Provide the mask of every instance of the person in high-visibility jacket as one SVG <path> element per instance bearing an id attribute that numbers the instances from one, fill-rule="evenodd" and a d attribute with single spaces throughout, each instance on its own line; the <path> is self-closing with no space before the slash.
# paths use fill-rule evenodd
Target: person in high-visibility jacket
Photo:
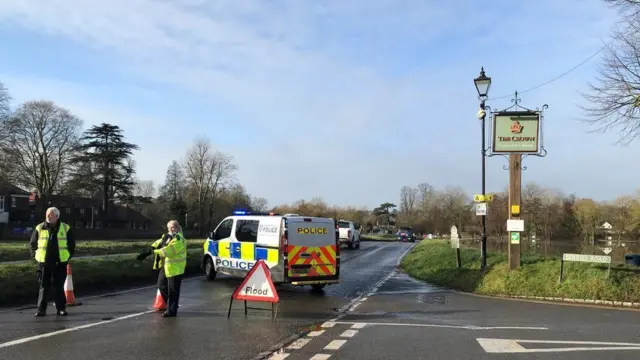
<path id="1" fill-rule="evenodd" d="M 67 224 L 59 221 L 60 212 L 56 207 L 51 207 L 46 210 L 46 221 L 37 225 L 32 233 L 30 241 L 31 255 L 37 261 L 37 278 L 40 286 L 37 307 L 36 317 L 45 316 L 47 305 L 49 289 L 53 282 L 55 303 L 58 316 L 67 316 L 66 305 L 66 297 L 64 291 L 64 283 L 66 279 L 68 261 L 74 256 L 76 246 L 71 227 Z"/>
<path id="2" fill-rule="evenodd" d="M 150 255 L 154 255 L 153 270 L 159 270 L 157 286 L 163 299 L 167 305 L 167 309 L 163 314 L 164 317 L 175 317 L 177 313 L 182 279 L 185 272 L 187 257 L 187 247 L 186 240 L 182 233 L 182 229 L 178 221 L 172 220 L 167 223 L 168 233 L 164 235 L 141 252 L 136 258 L 141 261 Z"/>

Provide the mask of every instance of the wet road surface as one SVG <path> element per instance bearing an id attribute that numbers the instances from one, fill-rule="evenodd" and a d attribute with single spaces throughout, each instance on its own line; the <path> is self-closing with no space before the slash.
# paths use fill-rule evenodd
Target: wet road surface
<path id="1" fill-rule="evenodd" d="M 49 315 L 44 318 L 33 318 L 34 309 L 0 311 L 0 360 L 21 359 L 37 360 L 42 359 L 127 359 L 136 360 L 166 358 L 203 359 L 252 359 L 271 352 L 284 342 L 288 342 L 322 323 L 339 315 L 341 310 L 346 310 L 352 301 L 365 293 L 394 269 L 400 256 L 410 248 L 410 244 L 363 242 L 359 250 L 342 250 L 341 284 L 328 286 L 323 293 L 312 293 L 309 287 L 294 287 L 287 285 L 278 287 L 280 301 L 277 321 L 271 321 L 271 311 L 249 310 L 249 316 L 245 318 L 242 302 L 234 302 L 231 318 L 226 319 L 230 297 L 240 280 L 221 276 L 211 283 L 200 277 L 183 282 L 179 317 L 166 319 L 151 309 L 156 292 L 154 287 L 123 292 L 113 296 L 79 299 L 83 305 L 69 308 L 69 317 L 56 317 L 53 305 L 49 307 Z"/>
<path id="2" fill-rule="evenodd" d="M 302 360 L 345 359 L 353 360 L 362 359 L 380 360 L 397 359 L 536 359 L 590 360 L 640 359 L 640 311 L 594 308 L 487 298 L 455 293 L 414 280 L 399 271 L 393 271 L 368 293 L 356 300 L 345 314 L 325 323 L 289 347 L 284 347 L 272 355 L 272 359 Z"/>
<path id="3" fill-rule="evenodd" d="M 226 317 L 231 293 L 239 283 L 239 279 L 221 278 L 209 283 L 202 277 L 184 282 L 179 318 L 165 319 L 150 309 L 155 295 L 155 288 L 124 292 L 115 296 L 86 298 L 82 306 L 69 308 L 71 316 L 64 318 L 49 317 L 40 319 L 32 318 L 33 309 L 0 312 L 0 360 L 21 359 L 122 359 L 126 360 L 167 358 L 188 359 L 285 359 L 289 360 L 358 359 L 577 359 L 585 360 L 608 359 L 638 359 L 640 355 L 640 311 L 582 307 L 485 298 L 455 293 L 413 280 L 396 269 L 397 261 L 413 244 L 367 242 L 358 250 L 342 250 L 341 284 L 327 287 L 324 293 L 314 294 L 306 287 L 281 286 L 278 290 L 281 301 L 277 321 L 270 321 L 271 313 L 249 310 L 249 316 L 244 318 L 242 302 L 235 302 L 230 320 Z"/>

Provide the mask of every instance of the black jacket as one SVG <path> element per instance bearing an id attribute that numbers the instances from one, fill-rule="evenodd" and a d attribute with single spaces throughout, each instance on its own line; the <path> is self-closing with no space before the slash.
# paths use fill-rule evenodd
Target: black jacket
<path id="1" fill-rule="evenodd" d="M 61 223 L 59 220 L 54 226 L 46 222 L 43 223 L 43 227 L 49 230 L 50 238 L 47 245 L 47 249 L 45 263 L 53 264 L 60 263 L 59 250 L 57 238 L 57 234 Z M 30 241 L 31 253 L 31 257 L 34 258 L 37 249 L 39 236 L 39 231 L 35 228 L 32 233 Z M 70 254 L 70 258 L 74 256 L 76 244 L 71 227 L 67 233 L 67 242 L 68 250 Z"/>

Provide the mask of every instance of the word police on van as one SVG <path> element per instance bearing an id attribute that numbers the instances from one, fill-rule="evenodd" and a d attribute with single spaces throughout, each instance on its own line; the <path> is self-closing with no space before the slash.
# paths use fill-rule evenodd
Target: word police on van
<path id="1" fill-rule="evenodd" d="M 238 211 L 220 222 L 204 243 L 202 266 L 208 279 L 213 281 L 219 273 L 243 278 L 257 261 L 263 259 L 270 270 L 273 283 L 286 283 L 300 286 L 309 285 L 316 291 L 330 284 L 339 283 L 340 257 L 338 242 L 337 224 L 335 220 L 330 218 L 300 216 L 296 214 L 255 213 L 244 211 Z"/>

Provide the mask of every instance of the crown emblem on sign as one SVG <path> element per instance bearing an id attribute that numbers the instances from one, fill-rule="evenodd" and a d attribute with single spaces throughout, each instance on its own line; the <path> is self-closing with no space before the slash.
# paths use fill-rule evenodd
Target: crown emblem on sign
<path id="1" fill-rule="evenodd" d="M 511 133 L 517 134 L 522 132 L 523 128 L 523 126 L 518 122 L 520 121 L 513 121 L 513 122 L 510 128 Z"/>

